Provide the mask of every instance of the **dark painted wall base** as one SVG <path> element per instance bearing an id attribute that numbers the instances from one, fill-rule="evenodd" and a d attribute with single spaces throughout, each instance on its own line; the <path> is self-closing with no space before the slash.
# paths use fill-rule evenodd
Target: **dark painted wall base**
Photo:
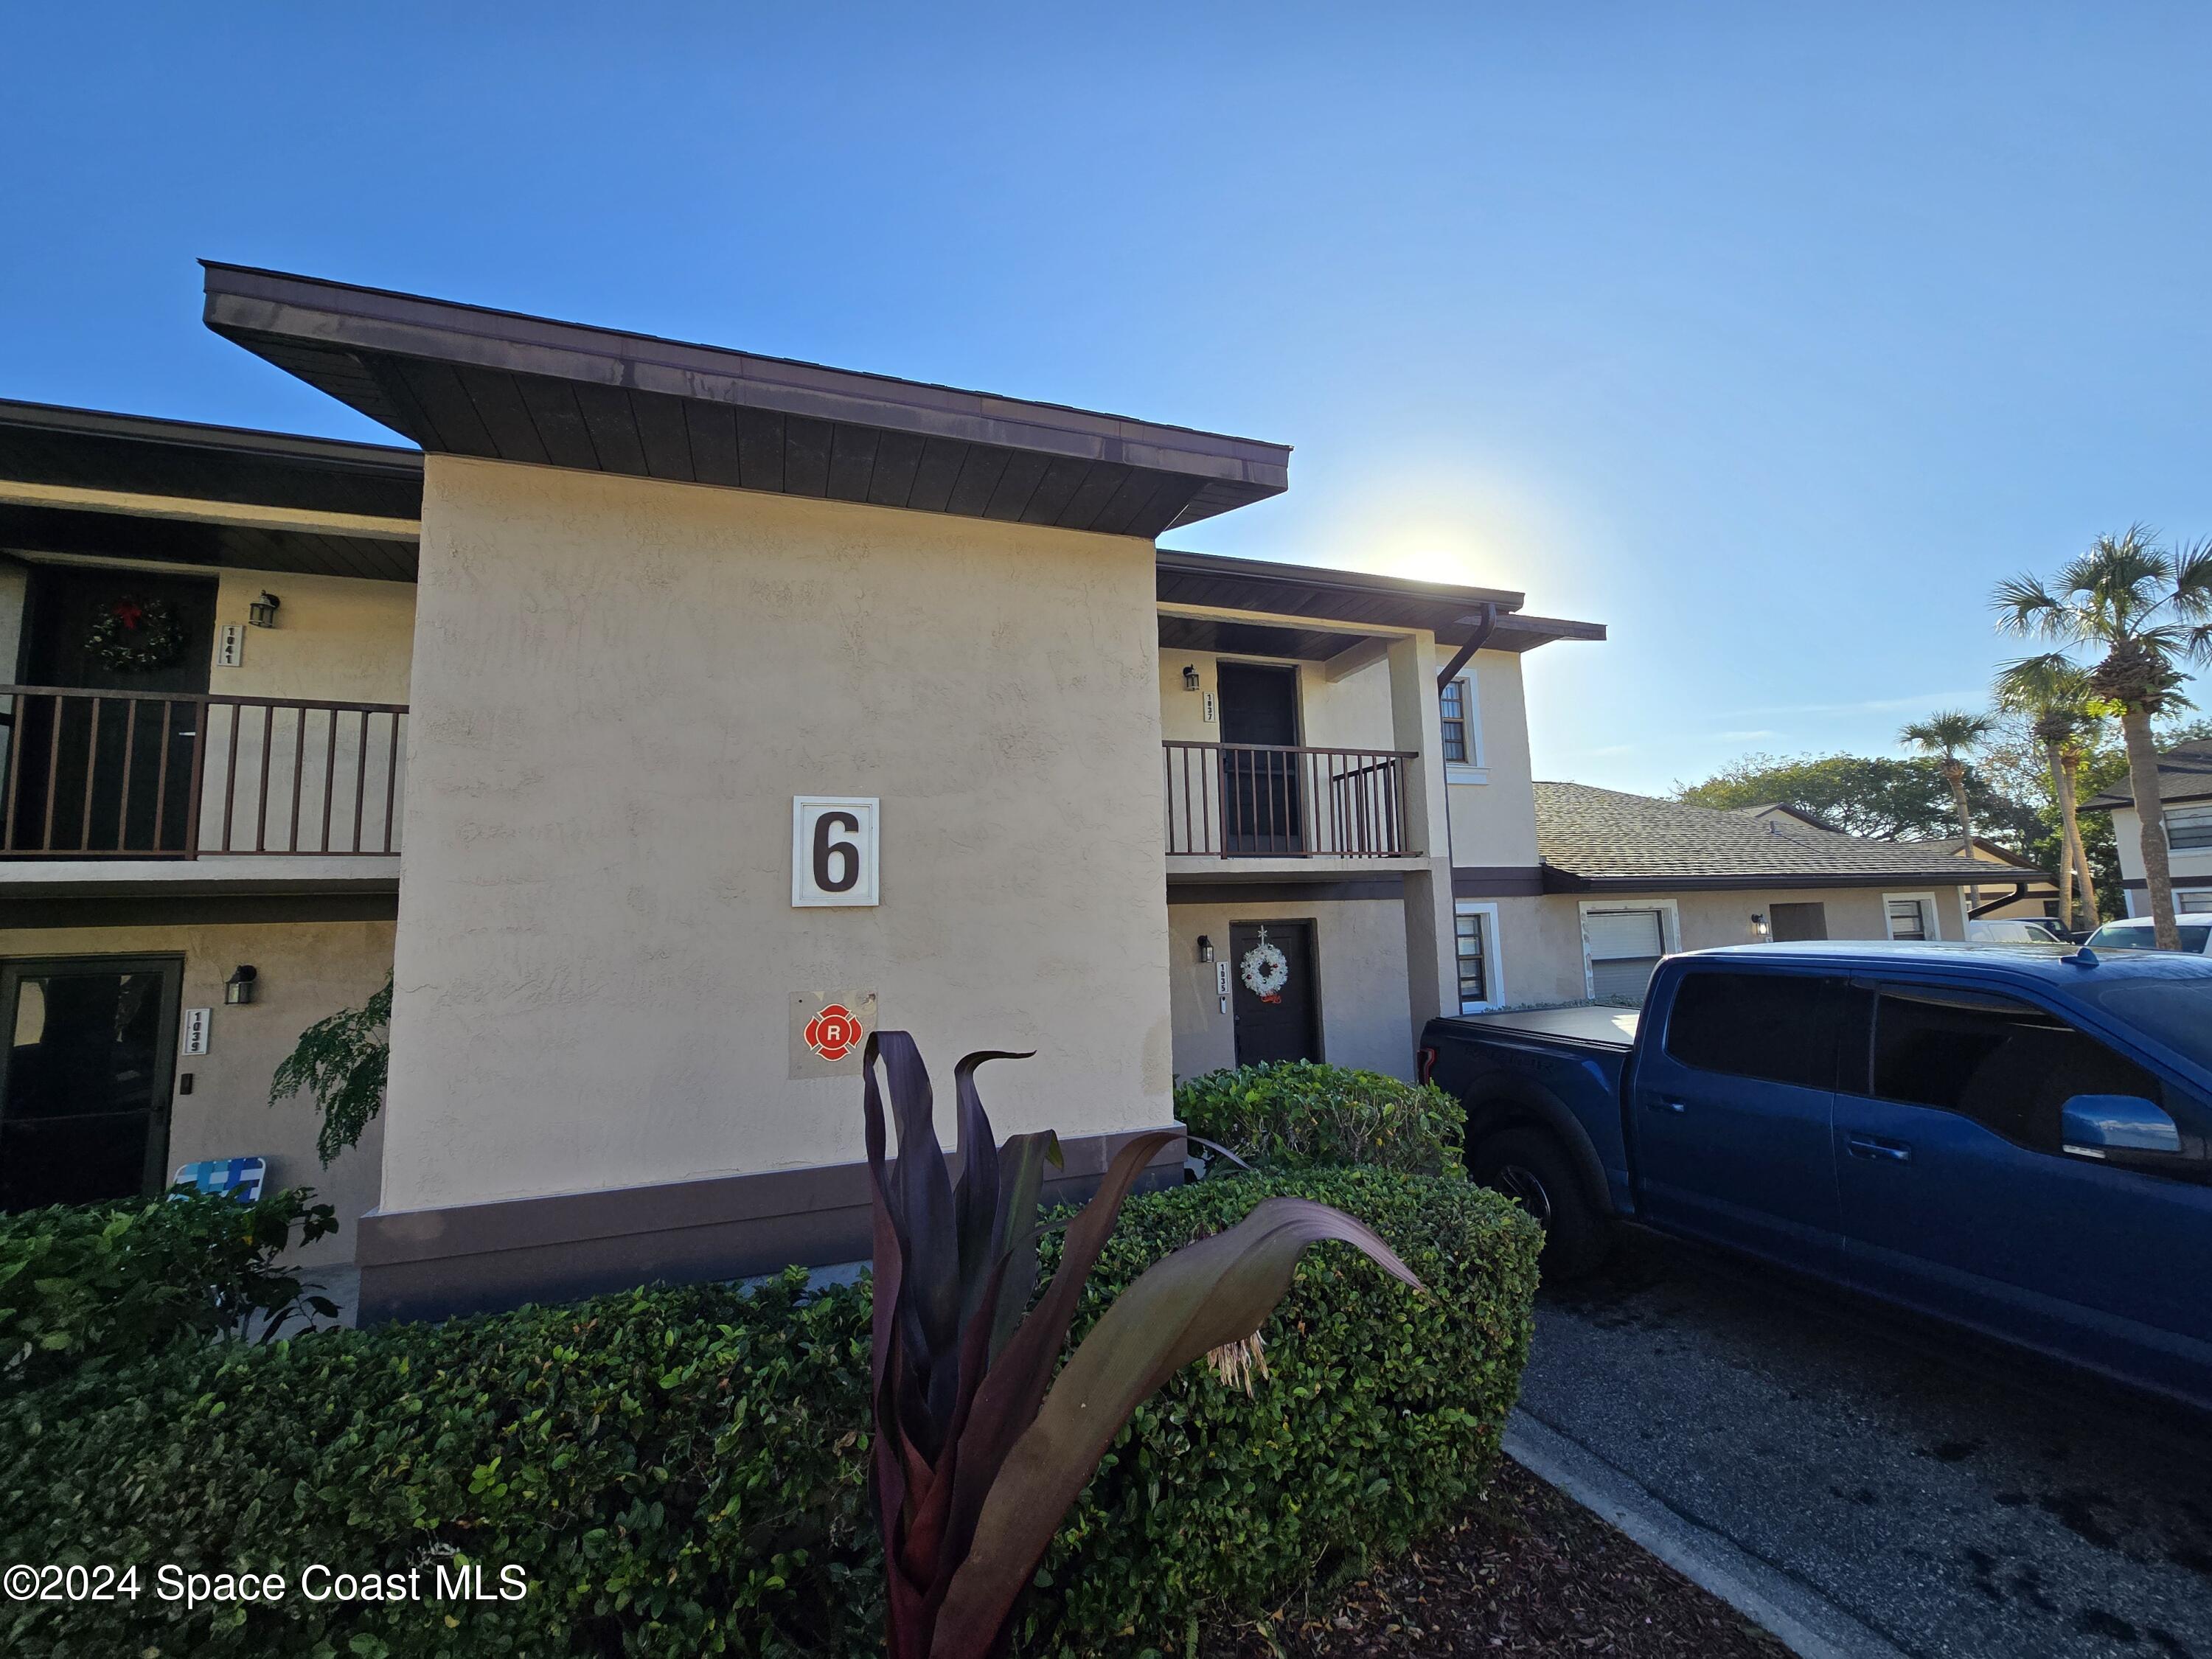
<path id="1" fill-rule="evenodd" d="M 654 1282 L 697 1282 L 744 1278 L 795 1265 L 820 1267 L 863 1259 L 871 1254 L 872 1221 L 866 1165 L 854 1163 L 429 1210 L 368 1213 L 361 1223 L 357 1242 L 361 1323 L 500 1310 L 530 1302 L 558 1302 Z M 1133 1132 L 1065 1140 L 1065 1169 L 1044 1188 L 1048 1202 L 1077 1201 L 1094 1191 L 1111 1158 Z M 1149 1167 L 1139 1186 L 1152 1188 L 1179 1181 L 1184 1146 L 1172 1142 Z"/>

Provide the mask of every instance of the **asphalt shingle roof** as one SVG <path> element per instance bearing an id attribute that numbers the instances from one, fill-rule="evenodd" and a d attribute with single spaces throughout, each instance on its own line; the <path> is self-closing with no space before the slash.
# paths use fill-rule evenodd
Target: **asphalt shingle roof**
<path id="1" fill-rule="evenodd" d="M 2160 800 L 2164 801 L 2212 798 L 2212 743 L 2195 743 L 2161 752 L 2157 759 Z M 2085 810 L 2133 805 L 2135 793 L 2130 787 L 2109 790 L 2081 804 Z"/>
<path id="2" fill-rule="evenodd" d="M 1539 781 L 1534 785 L 1539 854 L 1545 866 L 1589 881 L 1737 882 L 1751 878 L 1772 878 L 1777 884 L 1821 884 L 1884 878 L 1955 886 L 1992 880 L 1992 866 L 1958 857 L 1939 842 L 1890 842 L 1819 830 L 1795 820 L 1749 818 L 1739 811 L 1715 810 L 1577 784 Z"/>

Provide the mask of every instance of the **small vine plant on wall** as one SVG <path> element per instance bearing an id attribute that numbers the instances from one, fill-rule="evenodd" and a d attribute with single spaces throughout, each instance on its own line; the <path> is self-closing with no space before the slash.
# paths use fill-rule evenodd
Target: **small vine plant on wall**
<path id="1" fill-rule="evenodd" d="M 361 1008 L 342 1010 L 310 1026 L 274 1074 L 269 1099 L 272 1108 L 304 1091 L 314 1098 L 323 1115 L 316 1149 L 324 1167 L 356 1144 L 380 1109 L 386 1084 L 389 1057 L 389 1027 L 393 988 L 391 977 Z"/>

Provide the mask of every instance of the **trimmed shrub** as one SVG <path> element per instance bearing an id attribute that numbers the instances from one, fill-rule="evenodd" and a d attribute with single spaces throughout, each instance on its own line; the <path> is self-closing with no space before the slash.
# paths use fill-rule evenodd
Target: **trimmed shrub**
<path id="1" fill-rule="evenodd" d="M 80 1368 L 97 1369 L 144 1356 L 185 1339 L 200 1340 L 257 1326 L 269 1333 L 307 1305 L 327 1315 L 333 1306 L 319 1297 L 305 1297 L 300 1277 L 275 1265 L 294 1242 L 310 1243 L 336 1230 L 335 1212 L 302 1188 L 281 1191 L 247 1205 L 229 1195 L 194 1194 L 155 1201 L 44 1208 L 0 1218 L 0 1389 L 42 1385 Z"/>
<path id="2" fill-rule="evenodd" d="M 1220 1143 L 1249 1163 L 1291 1168 L 1356 1164 L 1432 1175 L 1460 1171 L 1465 1110 L 1456 1098 L 1433 1085 L 1411 1085 L 1377 1073 L 1304 1061 L 1285 1061 L 1217 1071 L 1182 1083 L 1174 1094 L 1177 1117 L 1195 1133 Z"/>
<path id="3" fill-rule="evenodd" d="M 658 1290 L 465 1322 L 329 1333 L 256 1348 L 179 1350 L 125 1371 L 81 1374 L 0 1401 L 0 1561 L 140 1564 L 149 1593 L 100 1605 L 0 1605 L 0 1648 L 21 1656 L 217 1656 L 860 1655 L 878 1650 L 882 1571 L 864 1494 L 870 1297 L 866 1282 L 808 1295 L 796 1273 L 748 1295 L 723 1286 Z M 1296 1191 L 1340 1206 L 1374 1225 L 1435 1292 L 1419 1297 L 1340 1246 L 1316 1249 L 1266 1333 L 1267 1372 L 1249 1396 L 1195 1364 L 1139 1412 L 1069 1516 L 1047 1561 L 1018 1651 L 1060 1659 L 1181 1650 L 1195 1616 L 1264 1611 L 1314 1576 L 1395 1551 L 1459 1511 L 1486 1478 L 1526 1353 L 1539 1233 L 1514 1206 L 1468 1184 L 1358 1170 L 1224 1179 L 1133 1200 L 1087 1294 L 1079 1334 L 1128 1279 L 1170 1249 L 1232 1224 L 1264 1195 Z M 275 1605 L 185 1607 L 152 1595 L 149 1575 L 165 1561 L 191 1571 L 283 1571 L 290 1588 Z M 306 1600 L 299 1574 L 312 1563 L 357 1573 L 420 1571 L 424 1601 Z M 526 1573 L 523 1601 L 444 1601 L 427 1594 L 457 1563 Z"/>

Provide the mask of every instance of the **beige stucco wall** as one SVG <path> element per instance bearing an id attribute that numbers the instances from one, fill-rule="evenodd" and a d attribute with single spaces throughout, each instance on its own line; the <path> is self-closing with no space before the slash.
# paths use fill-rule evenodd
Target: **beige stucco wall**
<path id="1" fill-rule="evenodd" d="M 385 1148 L 385 1207 L 399 1209 L 853 1160 L 863 1152 L 856 1079 L 787 1079 L 788 995 L 838 988 L 877 994 L 881 1023 L 915 1030 L 940 1077 L 940 1119 L 951 1139 L 951 1064 L 969 1048 L 1037 1048 L 1036 1062 L 998 1066 L 986 1091 L 1001 1132 L 1047 1126 L 1083 1135 L 1169 1121 L 1170 1073 L 1153 552 L 1149 542 L 758 494 L 431 456 L 427 470 L 391 1099 Z M 790 906 L 792 796 L 805 793 L 882 798 L 881 907 L 797 909 Z"/>
<path id="2" fill-rule="evenodd" d="M 1525 696 L 1519 655 L 1507 652 L 1478 652 L 1463 673 L 1473 679 L 1480 738 L 1480 767 L 1454 772 L 1481 781 L 1453 781 L 1447 786 L 1455 868 L 1533 868 L 1538 860 L 1531 762 Z M 1437 670 L 1448 665 L 1450 653 L 1439 650 Z"/>
<path id="3" fill-rule="evenodd" d="M 1215 966 L 1198 961 L 1197 937 L 1210 937 L 1219 961 L 1230 960 L 1230 924 L 1304 921 L 1313 923 L 1324 1060 L 1410 1079 L 1413 1036 L 1408 1013 L 1406 932 L 1402 902 L 1395 899 L 1320 901 L 1267 899 L 1232 904 L 1170 903 L 1169 975 L 1174 1024 L 1174 1073 L 1179 1080 L 1236 1064 L 1233 1018 L 1220 1012 Z"/>
<path id="4" fill-rule="evenodd" d="M 210 690 L 228 695 L 377 703 L 403 703 L 408 701 L 416 591 L 410 583 L 248 570 L 222 572 L 217 587 L 216 623 L 247 623 L 250 604 L 265 589 L 280 599 L 276 627 L 246 629 L 242 662 L 237 667 L 211 667 Z"/>
<path id="5" fill-rule="evenodd" d="M 270 1160 L 270 1187 L 309 1185 L 337 1209 L 341 1231 L 304 1252 L 303 1261 L 349 1261 L 357 1219 L 376 1202 L 381 1154 L 381 1124 L 373 1122 L 360 1144 L 324 1169 L 315 1153 L 319 1114 L 312 1101 L 301 1096 L 273 1109 L 267 1101 L 271 1077 L 307 1026 L 343 1007 L 358 1006 L 382 986 L 392 963 L 393 925 L 387 921 L 20 929 L 0 929 L 0 958 L 167 954 L 185 959 L 181 1006 L 210 1008 L 209 1053 L 177 1058 L 177 1072 L 193 1074 L 193 1093 L 173 1096 L 167 1168 L 207 1158 L 264 1155 Z M 240 963 L 258 968 L 257 1001 L 240 1007 L 223 1003 L 223 982 Z"/>
<path id="6" fill-rule="evenodd" d="M 1583 965 L 1579 917 L 1571 901 L 1564 904 L 1556 897 L 1522 896 L 1480 901 L 1497 903 L 1499 944 L 1494 973 L 1502 990 L 1504 1006 L 1543 1006 L 1582 1000 L 1588 994 Z"/>

